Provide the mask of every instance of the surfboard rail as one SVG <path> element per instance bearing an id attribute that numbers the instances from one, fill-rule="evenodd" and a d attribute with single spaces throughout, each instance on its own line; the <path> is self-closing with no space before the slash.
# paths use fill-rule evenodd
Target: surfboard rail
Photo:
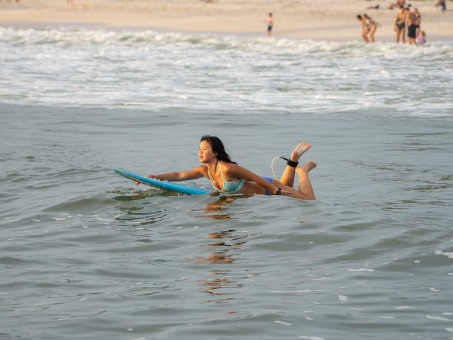
<path id="1" fill-rule="evenodd" d="M 143 184 L 168 190 L 189 195 L 202 195 L 211 193 L 213 191 L 201 187 L 168 181 L 162 181 L 157 179 L 145 177 L 134 173 L 129 171 L 124 170 L 120 168 L 115 168 L 114 172 L 130 180 L 139 182 Z"/>

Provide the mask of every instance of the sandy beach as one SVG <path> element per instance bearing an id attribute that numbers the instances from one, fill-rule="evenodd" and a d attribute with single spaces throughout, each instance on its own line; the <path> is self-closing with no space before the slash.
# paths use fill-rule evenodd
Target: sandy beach
<path id="1" fill-rule="evenodd" d="M 65 0 L 23 0 L 19 2 L 3 0 L 0 4 L 0 25 L 6 27 L 54 25 L 75 26 L 83 25 L 97 27 L 152 29 L 168 31 L 264 35 L 266 28 L 266 14 L 271 11 L 274 15 L 274 23 L 273 38 L 294 38 L 335 41 L 361 41 L 360 25 L 356 18 L 357 14 L 366 13 L 383 26 L 376 33 L 376 41 L 394 41 L 393 22 L 397 9 L 388 9 L 389 1 L 377 0 L 312 0 L 298 1 L 284 0 L 280 1 L 244 0 L 104 0 L 74 0 L 73 4 L 67 4 Z M 422 15 L 422 29 L 425 30 L 430 40 L 453 40 L 453 2 L 447 1 L 447 11 L 442 13 L 437 12 L 431 0 L 410 1 L 413 7 L 417 7 Z M 379 4 L 379 9 L 370 9 Z"/>

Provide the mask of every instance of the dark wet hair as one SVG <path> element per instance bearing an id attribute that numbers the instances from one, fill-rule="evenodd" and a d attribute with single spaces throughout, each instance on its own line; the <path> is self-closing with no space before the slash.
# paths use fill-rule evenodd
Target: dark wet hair
<path id="1" fill-rule="evenodd" d="M 358 15 L 357 16 L 358 19 L 362 19 L 362 17 L 360 14 Z"/>
<path id="2" fill-rule="evenodd" d="M 206 136 L 202 136 L 200 142 L 205 141 L 209 143 L 211 145 L 212 149 L 218 160 L 230 163 L 234 163 L 226 151 L 222 141 L 219 138 L 215 136 L 205 135 Z"/>

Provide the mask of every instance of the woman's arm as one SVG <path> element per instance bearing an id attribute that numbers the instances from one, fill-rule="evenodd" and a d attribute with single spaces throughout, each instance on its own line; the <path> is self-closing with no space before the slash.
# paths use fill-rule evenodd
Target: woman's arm
<path id="1" fill-rule="evenodd" d="M 259 186 L 267 190 L 272 194 L 276 194 L 278 188 L 261 177 L 252 172 L 245 168 L 233 163 L 224 163 L 225 167 L 225 174 L 230 177 L 247 180 L 247 181 L 251 181 L 255 183 Z"/>
<path id="2" fill-rule="evenodd" d="M 150 178 L 154 178 L 159 180 L 176 181 L 182 181 L 196 179 L 200 178 L 204 176 L 204 172 L 203 171 L 205 167 L 206 166 L 200 166 L 193 169 L 185 171 L 177 172 L 172 172 L 160 174 L 152 174 L 147 177 Z"/>

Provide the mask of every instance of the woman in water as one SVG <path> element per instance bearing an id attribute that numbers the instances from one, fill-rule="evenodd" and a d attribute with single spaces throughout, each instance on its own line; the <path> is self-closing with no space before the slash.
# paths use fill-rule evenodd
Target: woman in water
<path id="1" fill-rule="evenodd" d="M 373 43 L 375 42 L 375 38 L 374 35 L 376 31 L 378 26 L 381 27 L 382 27 L 379 23 L 375 21 L 370 17 L 366 14 L 363 14 L 364 21 L 367 28 L 367 32 L 369 35 L 369 40 L 372 44 Z"/>
<path id="2" fill-rule="evenodd" d="M 357 15 L 357 20 L 361 23 L 362 27 L 362 37 L 365 42 L 365 43 L 369 43 L 368 32 L 368 27 L 365 21 L 365 18 L 361 15 Z"/>
<path id="3" fill-rule="evenodd" d="M 299 144 L 292 152 L 289 160 L 283 173 L 280 180 L 273 179 L 268 177 L 261 177 L 233 162 L 225 150 L 223 143 L 218 137 L 212 136 L 202 136 L 198 152 L 198 157 L 202 165 L 187 171 L 163 173 L 164 174 L 152 174 L 147 177 L 160 180 L 177 181 L 193 180 L 203 177 L 209 178 L 215 190 L 220 192 L 237 193 L 248 195 L 258 194 L 271 195 L 282 195 L 289 196 L 305 200 L 315 200 L 315 194 L 308 176 L 309 171 L 316 167 L 316 163 L 312 161 L 308 161 L 297 168 L 299 159 L 311 146 L 309 143 L 303 142 Z M 298 173 L 298 189 L 293 188 L 295 173 Z"/>

